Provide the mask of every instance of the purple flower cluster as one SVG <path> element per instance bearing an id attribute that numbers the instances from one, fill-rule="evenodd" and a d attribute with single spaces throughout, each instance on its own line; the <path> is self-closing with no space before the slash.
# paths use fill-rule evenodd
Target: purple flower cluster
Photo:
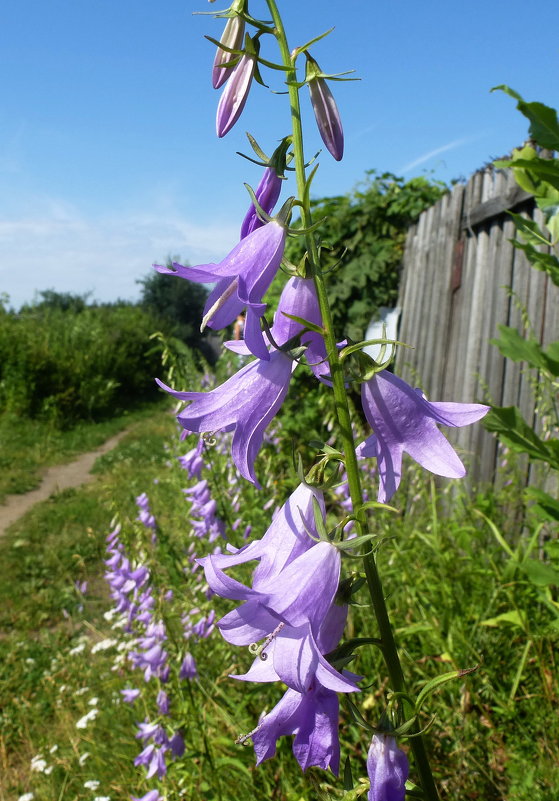
<path id="1" fill-rule="evenodd" d="M 348 608 L 335 602 L 340 576 L 340 550 L 328 542 L 318 541 L 313 509 L 313 496 L 323 510 L 323 495 L 302 483 L 278 512 L 263 537 L 232 553 L 211 555 L 201 560 L 209 586 L 217 594 L 243 603 L 218 621 L 217 625 L 226 640 L 236 645 L 249 646 L 256 658 L 248 673 L 233 677 L 244 681 L 271 682 L 282 681 L 289 689 L 273 710 L 262 718 L 251 735 L 258 763 L 274 755 L 277 738 L 285 734 L 294 734 L 293 752 L 303 769 L 315 765 L 339 771 L 338 712 L 337 692 L 356 692 L 358 677 L 344 670 L 340 673 L 325 657 L 339 642 L 345 623 Z M 227 575 L 225 569 L 258 559 L 250 588 Z"/>
<path id="2" fill-rule="evenodd" d="M 144 492 L 136 497 L 136 505 L 138 506 L 139 512 L 137 519 L 140 522 L 147 528 L 152 531 L 152 543 L 156 542 L 156 531 L 157 527 L 155 518 L 151 511 L 147 494 Z"/>
<path id="3" fill-rule="evenodd" d="M 244 478 L 259 486 L 254 470 L 254 463 L 263 441 L 266 428 L 279 410 L 287 393 L 292 373 L 298 364 L 285 351 L 271 348 L 269 342 L 266 351 L 267 359 L 258 359 L 247 364 L 222 385 L 207 393 L 176 391 L 160 382 L 160 386 L 180 400 L 188 401 L 189 405 L 176 416 L 185 430 L 199 433 L 234 432 L 231 447 L 233 461 Z M 304 326 L 285 315 L 297 315 L 316 325 L 322 324 L 314 284 L 310 279 L 290 278 L 282 292 L 271 330 L 272 339 L 280 348 L 299 336 L 306 349 L 306 357 L 315 375 L 320 379 L 328 370 L 323 339 L 315 332 L 304 332 Z M 248 341 L 243 342 L 227 342 L 227 347 L 237 353 L 246 355 L 250 349 Z"/>
<path id="4" fill-rule="evenodd" d="M 170 739 L 165 729 L 161 725 L 147 721 L 137 724 L 139 731 L 136 736 L 141 740 L 144 748 L 134 761 L 135 766 L 143 765 L 146 769 L 146 779 L 152 778 L 155 774 L 160 780 L 167 774 L 166 755 L 170 754 L 174 758 L 180 757 L 184 754 L 185 748 L 184 740 L 180 732 L 176 732 Z"/>
<path id="5" fill-rule="evenodd" d="M 210 543 L 225 535 L 225 526 L 223 522 L 217 515 L 217 502 L 211 496 L 207 479 L 202 479 L 191 487 L 183 490 L 184 494 L 190 499 L 191 505 L 191 522 L 194 535 L 199 538 L 203 537 L 207 537 Z"/>

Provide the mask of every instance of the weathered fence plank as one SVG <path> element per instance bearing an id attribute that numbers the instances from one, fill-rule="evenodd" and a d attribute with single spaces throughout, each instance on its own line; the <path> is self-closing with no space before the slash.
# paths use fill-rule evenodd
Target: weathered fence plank
<path id="1" fill-rule="evenodd" d="M 511 172 L 487 168 L 474 174 L 465 185 L 458 185 L 435 205 L 422 214 L 407 236 L 399 301 L 402 311 L 399 338 L 414 348 L 399 348 L 396 360 L 396 371 L 411 383 L 420 385 L 430 399 L 468 402 L 485 400 L 497 405 L 518 405 L 527 421 L 541 427 L 534 391 L 539 377 L 524 365 L 505 360 L 489 340 L 498 336 L 498 325 L 508 325 L 526 331 L 526 320 L 530 320 L 534 335 L 543 345 L 559 339 L 559 291 L 545 274 L 532 268 L 521 251 L 510 243 L 516 236 L 515 226 L 505 210 L 512 209 L 541 223 L 541 214 L 528 194 L 519 189 Z M 498 452 L 496 439 L 478 425 L 444 432 L 469 462 L 471 479 L 474 483 L 494 481 Z M 532 481 L 535 472 L 525 464 L 525 481 Z"/>

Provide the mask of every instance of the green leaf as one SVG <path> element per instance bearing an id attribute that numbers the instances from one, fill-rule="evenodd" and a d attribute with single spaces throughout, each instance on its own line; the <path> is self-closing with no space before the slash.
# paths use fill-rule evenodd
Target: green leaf
<path id="1" fill-rule="evenodd" d="M 559 260 L 551 254 L 538 251 L 533 245 L 527 243 L 523 243 L 517 240 L 509 240 L 514 247 L 523 251 L 533 267 L 542 271 L 548 274 L 555 285 L 559 286 Z"/>
<path id="2" fill-rule="evenodd" d="M 532 508 L 539 516 L 545 519 L 559 521 L 559 501 L 540 489 L 528 487 L 525 492 L 528 499 L 536 502 Z"/>
<path id="3" fill-rule="evenodd" d="M 516 92 L 506 85 L 501 85 L 493 88 L 492 91 L 500 90 L 517 100 L 517 108 L 530 122 L 530 135 L 537 143 L 543 147 L 555 150 L 559 150 L 559 124 L 556 110 L 541 103 L 537 102 L 527 102 Z"/>
<path id="4" fill-rule="evenodd" d="M 443 685 L 450 681 L 467 675 L 477 670 L 477 666 L 472 668 L 461 670 L 452 671 L 446 674 L 442 674 L 427 682 L 417 696 L 416 705 L 416 712 L 418 714 L 424 702 L 437 690 Z"/>
<path id="5" fill-rule="evenodd" d="M 343 785 L 345 791 L 352 791 L 354 783 L 352 773 L 350 759 L 348 755 L 345 761 L 343 775 Z"/>
<path id="6" fill-rule="evenodd" d="M 483 420 L 483 425 L 487 430 L 497 433 L 502 441 L 515 452 L 528 454 L 530 458 L 550 463 L 553 467 L 559 467 L 559 461 L 556 457 L 549 443 L 544 443 L 526 422 L 517 408 L 513 406 L 509 407 L 500 407 L 494 406 Z"/>
<path id="7" fill-rule="evenodd" d="M 541 230 L 536 222 L 530 219 L 525 218 L 520 215 L 509 211 L 509 214 L 513 220 L 517 229 L 521 234 L 526 242 L 532 245 L 539 245 L 550 246 L 549 238 Z"/>
<path id="8" fill-rule="evenodd" d="M 519 612 L 515 610 L 511 610 L 511 611 L 503 613 L 493 618 L 491 618 L 481 621 L 481 625 L 491 627 L 498 627 L 504 624 L 511 624 L 523 628 L 523 624 Z"/>
<path id="9" fill-rule="evenodd" d="M 554 585 L 559 586 L 559 572 L 549 565 L 537 560 L 529 559 L 521 565 L 521 569 L 525 572 L 530 582 L 536 586 L 545 586 Z"/>
<path id="10" fill-rule="evenodd" d="M 490 344 L 497 346 L 503 356 L 517 362 L 525 361 L 532 367 L 545 369 L 547 365 L 541 347 L 537 341 L 530 339 L 526 339 L 519 333 L 517 329 L 504 325 L 498 325 L 500 336 L 498 339 L 491 339 Z"/>

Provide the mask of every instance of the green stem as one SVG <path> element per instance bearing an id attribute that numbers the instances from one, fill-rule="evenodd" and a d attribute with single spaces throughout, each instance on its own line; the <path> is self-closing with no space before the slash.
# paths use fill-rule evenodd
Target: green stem
<path id="1" fill-rule="evenodd" d="M 366 512 L 362 509 L 363 503 L 360 475 L 351 425 L 351 419 L 342 365 L 339 358 L 331 311 L 324 280 L 321 270 L 318 248 L 313 234 L 306 234 L 306 242 L 310 271 L 315 284 L 324 330 L 325 343 L 332 381 L 335 409 L 345 462 L 349 490 L 359 529 L 363 533 L 367 524 Z M 284 66 L 290 68 L 286 75 L 289 85 L 292 125 L 293 147 L 298 195 L 302 202 L 301 215 L 303 227 L 310 228 L 312 224 L 310 208 L 304 201 L 306 193 L 306 179 L 303 138 L 296 68 L 290 52 L 284 27 L 275 0 L 266 0 L 275 28 L 274 34 L 278 42 Z M 406 692 L 405 681 L 384 597 L 382 585 L 373 553 L 364 556 L 364 564 L 368 587 L 382 641 L 382 650 L 393 689 L 397 692 Z M 424 795 L 428 801 L 438 801 L 439 797 L 433 778 L 423 739 L 418 734 L 410 740 Z"/>

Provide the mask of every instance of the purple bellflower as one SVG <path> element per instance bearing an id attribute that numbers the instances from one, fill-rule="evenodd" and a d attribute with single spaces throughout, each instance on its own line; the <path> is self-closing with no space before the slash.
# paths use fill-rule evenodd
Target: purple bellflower
<path id="1" fill-rule="evenodd" d="M 330 767 L 335 776 L 339 772 L 340 750 L 338 734 L 339 703 L 337 694 L 315 683 L 303 694 L 289 688 L 280 701 L 263 719 L 258 727 L 251 735 L 258 764 L 274 756 L 276 751 L 276 741 L 283 735 L 295 735 L 293 746 L 294 754 L 303 771 L 312 766 L 317 766 L 325 770 Z"/>
<path id="2" fill-rule="evenodd" d="M 188 431 L 203 433 L 234 430 L 231 452 L 233 460 L 242 476 L 259 487 L 254 470 L 254 461 L 262 444 L 265 430 L 280 408 L 287 393 L 291 374 L 297 364 L 279 350 L 271 354 L 269 361 L 256 360 L 245 366 L 222 385 L 208 393 L 194 392 L 180 392 L 173 390 L 158 380 L 159 385 L 179 400 L 191 401 L 190 405 L 177 415 L 178 422 Z"/>
<path id="3" fill-rule="evenodd" d="M 267 214 L 271 213 L 279 197 L 281 190 L 283 181 L 277 174 L 274 167 L 266 167 L 263 175 L 255 192 L 255 196 L 258 203 Z M 253 203 L 252 202 L 241 226 L 240 238 L 243 239 L 258 228 L 263 226 L 264 222 L 260 218 Z"/>
<path id="4" fill-rule="evenodd" d="M 326 147 L 333 157 L 338 161 L 342 160 L 344 148 L 344 141 L 343 130 L 339 112 L 335 100 L 317 63 L 307 52 L 307 61 L 306 76 L 310 92 L 311 101 L 320 135 Z"/>
<path id="5" fill-rule="evenodd" d="M 402 457 L 405 451 L 423 467 L 435 474 L 452 478 L 460 478 L 466 474 L 465 467 L 450 444 L 438 428 L 437 424 L 459 427 L 474 423 L 488 413 L 489 407 L 481 404 L 429 402 L 421 392 L 390 372 L 382 371 L 362 385 L 361 394 L 364 413 L 375 433 L 366 439 L 356 450 L 359 457 L 376 456 L 380 481 L 378 499 L 382 503 L 389 501 L 397 489 L 401 479 Z"/>
<path id="6" fill-rule="evenodd" d="M 367 769 L 370 780 L 370 789 L 368 795 L 368 801 L 405 801 L 405 783 L 408 776 L 409 768 L 407 755 L 398 747 L 394 736 L 382 734 L 378 735 L 374 734 L 367 756 Z"/>
<path id="7" fill-rule="evenodd" d="M 245 52 L 231 72 L 230 76 L 219 100 L 216 118 L 216 133 L 219 138 L 224 137 L 233 127 L 241 115 L 247 100 L 256 66 L 256 54 Z"/>
<path id="8" fill-rule="evenodd" d="M 271 221 L 246 236 L 235 247 L 219 264 L 210 263 L 192 267 L 173 262 L 172 269 L 159 265 L 154 266 L 159 273 L 174 275 L 199 283 L 217 283 L 206 303 L 202 325 L 218 330 L 233 323 L 243 308 L 247 307 L 245 339 L 250 351 L 259 358 L 268 359 L 268 354 L 263 342 L 260 327 L 260 320 L 266 308 L 262 298 L 279 269 L 285 246 L 286 230 L 279 222 Z"/>
<path id="9" fill-rule="evenodd" d="M 323 654 L 328 652 L 330 621 L 334 619 L 337 633 L 339 624 L 332 616 L 333 602 L 338 589 L 340 570 L 340 552 L 334 545 L 322 541 L 315 544 L 301 521 L 301 514 L 310 531 L 314 530 L 314 519 L 305 519 L 305 512 L 294 505 L 307 494 L 307 516 L 311 500 L 308 488 L 298 487 L 296 502 L 291 499 L 277 515 L 262 540 L 252 543 L 233 555 L 212 555 L 202 560 L 207 582 L 212 590 L 223 597 L 244 602 L 241 606 L 225 615 L 217 624 L 226 641 L 245 647 L 264 639 L 264 644 L 258 650 L 260 655 L 246 675 L 234 677 L 244 680 L 263 682 L 281 681 L 300 693 L 306 692 L 315 681 L 335 692 L 352 692 L 356 686 L 345 678 L 328 663 Z M 260 563 L 254 573 L 251 588 L 247 587 L 224 573 L 224 569 L 253 559 L 259 559 Z"/>
<path id="10" fill-rule="evenodd" d="M 218 48 L 216 52 L 212 72 L 212 84 L 215 89 L 220 88 L 227 80 L 231 76 L 232 68 L 231 62 L 236 59 L 236 55 L 224 49 Z M 233 16 L 228 19 L 219 43 L 233 50 L 240 50 L 243 46 L 245 22 L 240 16 Z"/>
<path id="11" fill-rule="evenodd" d="M 163 801 L 163 797 L 162 797 L 157 789 L 154 789 L 149 791 L 141 797 L 131 796 L 132 801 Z"/>
<path id="12" fill-rule="evenodd" d="M 338 774 L 340 753 L 338 734 L 338 723 L 339 705 L 336 692 L 325 687 L 315 678 L 304 692 L 288 689 L 278 704 L 262 719 L 257 727 L 251 734 L 258 764 L 275 755 L 276 741 L 282 735 L 294 734 L 293 752 L 302 769 L 317 765 L 324 769 L 330 768 L 334 774 Z M 322 653 L 327 653 L 335 647 L 341 637 L 347 616 L 347 607 L 333 604 L 321 625 L 316 644 Z M 356 681 L 361 678 L 345 670 L 341 672 L 345 680 L 344 692 L 357 691 Z"/>

